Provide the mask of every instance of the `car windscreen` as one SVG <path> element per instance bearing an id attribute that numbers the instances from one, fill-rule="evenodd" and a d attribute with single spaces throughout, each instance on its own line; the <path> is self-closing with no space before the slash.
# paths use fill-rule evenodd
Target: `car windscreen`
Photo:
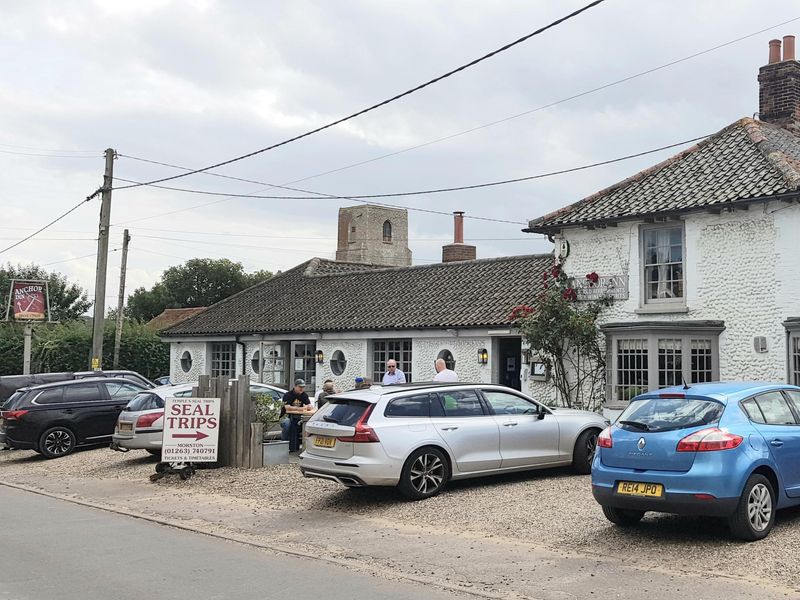
<path id="1" fill-rule="evenodd" d="M 130 412 L 135 412 L 156 409 L 164 409 L 164 400 L 156 394 L 143 392 L 136 395 L 127 405 L 124 410 Z"/>
<path id="2" fill-rule="evenodd" d="M 336 398 L 327 403 L 320 411 L 322 420 L 346 426 L 354 426 L 371 404 L 363 401 L 343 398 Z"/>
<path id="3" fill-rule="evenodd" d="M 695 398 L 674 398 L 658 397 L 633 400 L 616 421 L 616 424 L 624 429 L 635 431 L 665 431 L 712 424 L 718 422 L 724 410 L 724 405 L 714 400 Z"/>

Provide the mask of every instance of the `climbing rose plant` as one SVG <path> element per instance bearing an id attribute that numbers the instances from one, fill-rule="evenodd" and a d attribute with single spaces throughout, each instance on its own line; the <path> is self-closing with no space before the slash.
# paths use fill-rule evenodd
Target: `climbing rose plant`
<path id="1" fill-rule="evenodd" d="M 543 290 L 533 305 L 518 305 L 511 311 L 510 319 L 527 341 L 533 354 L 537 354 L 544 361 L 557 392 L 557 401 L 565 407 L 598 410 L 602 404 L 605 369 L 605 356 L 601 345 L 597 321 L 600 314 L 613 300 L 608 296 L 596 300 L 578 301 L 578 293 L 574 286 L 574 280 L 565 273 L 560 265 L 556 264 L 542 275 Z M 588 286 L 593 287 L 599 284 L 599 276 L 595 271 L 584 276 Z"/>

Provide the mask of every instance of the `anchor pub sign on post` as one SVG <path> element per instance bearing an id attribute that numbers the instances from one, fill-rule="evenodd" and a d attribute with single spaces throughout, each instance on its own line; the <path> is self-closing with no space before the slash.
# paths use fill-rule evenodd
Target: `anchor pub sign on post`
<path id="1" fill-rule="evenodd" d="M 45 322 L 49 320 L 49 305 L 48 282 L 43 280 L 24 280 L 12 279 L 8 300 L 5 320 L 24 321 L 40 321 Z"/>

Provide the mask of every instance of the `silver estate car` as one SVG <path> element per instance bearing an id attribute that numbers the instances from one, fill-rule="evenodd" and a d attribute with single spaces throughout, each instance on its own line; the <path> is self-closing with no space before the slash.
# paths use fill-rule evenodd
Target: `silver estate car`
<path id="1" fill-rule="evenodd" d="M 599 432 L 609 424 L 600 414 L 586 411 L 548 407 L 513 389 L 492 384 L 446 384 L 427 383 L 383 386 L 345 392 L 328 398 L 328 402 L 305 425 L 305 451 L 299 456 L 303 476 L 329 479 L 350 487 L 375 486 L 397 486 L 402 494 L 412 499 L 422 499 L 439 493 L 449 480 L 533 469 L 570 465 L 579 473 L 589 473 Z"/>

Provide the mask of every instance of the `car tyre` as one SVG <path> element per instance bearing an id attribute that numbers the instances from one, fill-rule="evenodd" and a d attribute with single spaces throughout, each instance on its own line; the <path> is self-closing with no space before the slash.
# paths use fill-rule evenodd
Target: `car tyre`
<path id="1" fill-rule="evenodd" d="M 418 500 L 434 496 L 443 490 L 450 476 L 450 468 L 446 457 L 442 451 L 433 447 L 423 447 L 413 452 L 406 461 L 402 470 L 398 489 L 407 499 Z"/>
<path id="2" fill-rule="evenodd" d="M 591 473 L 591 468 L 597 446 L 597 441 L 600 431 L 597 429 L 590 429 L 581 433 L 577 439 L 575 445 L 573 452 L 573 460 L 572 464 L 573 470 L 579 474 L 587 474 Z"/>
<path id="3" fill-rule="evenodd" d="M 755 541 L 765 538 L 770 532 L 774 525 L 776 506 L 775 492 L 771 483 L 766 477 L 760 474 L 754 473 L 747 480 L 735 511 L 727 520 L 732 534 L 735 538 L 747 541 Z"/>
<path id="4" fill-rule="evenodd" d="M 602 506 L 603 513 L 608 520 L 618 526 L 627 527 L 633 526 L 640 522 L 644 515 L 644 511 L 640 511 L 627 509 L 623 509 L 607 506 Z"/>
<path id="5" fill-rule="evenodd" d="M 51 459 L 65 456 L 73 452 L 76 446 L 76 438 L 73 432 L 69 428 L 59 426 L 50 428 L 43 432 L 39 439 L 39 452 L 46 458 Z"/>

